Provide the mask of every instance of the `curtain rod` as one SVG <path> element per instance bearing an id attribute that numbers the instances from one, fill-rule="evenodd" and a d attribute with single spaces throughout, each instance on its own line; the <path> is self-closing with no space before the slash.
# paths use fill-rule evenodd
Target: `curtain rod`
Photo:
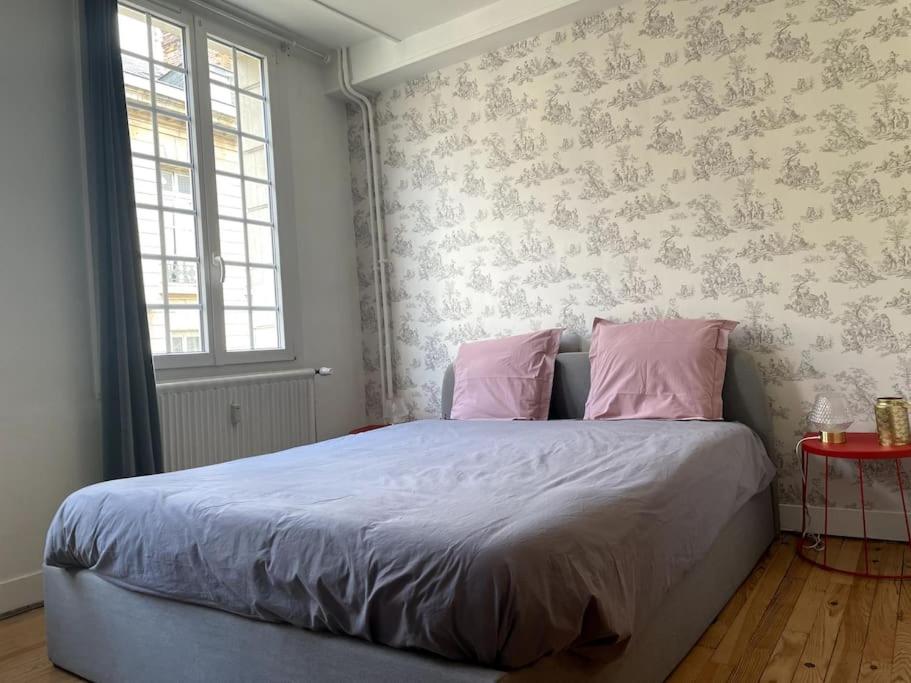
<path id="1" fill-rule="evenodd" d="M 331 56 L 300 42 L 301 38 L 282 33 L 265 25 L 265 19 L 238 9 L 233 12 L 211 3 L 203 0 L 184 0 L 190 4 L 213 13 L 259 33 L 280 41 L 292 48 L 296 48 L 317 58 L 324 63 L 330 63 Z M 177 14 L 182 13 L 183 8 L 178 5 L 160 0 L 146 0 L 150 3 Z M 236 11 L 241 11 L 252 17 L 256 17 L 255 21 L 240 15 Z"/>
<path id="2" fill-rule="evenodd" d="M 330 55 L 303 44 L 296 37 L 283 34 L 264 25 L 262 19 L 258 17 L 253 21 L 218 6 L 202 0 L 188 0 L 191 4 L 212 12 L 242 25 L 250 29 L 286 43 L 291 47 L 299 49 L 318 58 L 325 63 L 329 63 L 331 59 Z"/>

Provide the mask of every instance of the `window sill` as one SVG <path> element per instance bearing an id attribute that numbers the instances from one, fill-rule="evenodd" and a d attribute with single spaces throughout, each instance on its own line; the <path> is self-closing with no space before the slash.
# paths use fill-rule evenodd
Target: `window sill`
<path id="1" fill-rule="evenodd" d="M 174 370 L 202 368 L 208 368 L 231 367 L 239 365 L 253 365 L 267 363 L 275 363 L 290 362 L 296 360 L 296 355 L 292 349 L 277 349 L 266 351 L 225 352 L 191 354 L 175 354 L 154 356 L 153 363 L 156 372 Z"/>

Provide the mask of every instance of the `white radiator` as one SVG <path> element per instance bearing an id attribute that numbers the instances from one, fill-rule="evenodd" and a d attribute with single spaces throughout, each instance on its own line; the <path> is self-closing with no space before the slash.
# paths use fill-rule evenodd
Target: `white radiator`
<path id="1" fill-rule="evenodd" d="M 315 418 L 314 369 L 158 383 L 157 389 L 161 420 L 164 467 L 166 472 L 223 462 L 249 456 L 272 452 L 313 442 L 315 435 Z"/>

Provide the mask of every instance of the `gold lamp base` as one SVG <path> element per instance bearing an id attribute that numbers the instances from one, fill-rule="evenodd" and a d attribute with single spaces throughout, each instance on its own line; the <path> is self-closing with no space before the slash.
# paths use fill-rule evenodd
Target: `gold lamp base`
<path id="1" fill-rule="evenodd" d="M 842 431 L 829 432 L 827 431 L 821 431 L 820 434 L 821 442 L 829 444 L 840 444 L 846 442 L 846 432 Z"/>

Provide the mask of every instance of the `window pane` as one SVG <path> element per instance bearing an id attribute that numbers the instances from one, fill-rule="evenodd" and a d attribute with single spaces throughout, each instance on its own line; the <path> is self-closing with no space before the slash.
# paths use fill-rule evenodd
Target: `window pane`
<path id="1" fill-rule="evenodd" d="M 195 224 L 195 217 L 189 214 L 177 213 L 166 211 L 162 213 L 166 255 L 196 258 L 197 253 L 197 244 Z"/>
<path id="2" fill-rule="evenodd" d="M 275 307 L 275 293 L 274 270 L 270 268 L 255 268 L 250 268 L 251 300 L 253 306 L 260 307 Z"/>
<path id="3" fill-rule="evenodd" d="M 240 174 L 240 167 L 238 149 L 238 140 L 237 135 L 216 129 L 213 132 L 215 156 L 215 164 L 216 170 L 231 173 Z"/>
<path id="4" fill-rule="evenodd" d="M 157 259 L 150 259 L 144 258 L 142 261 L 143 283 L 147 305 L 162 304 L 164 300 L 163 295 L 162 262 Z"/>
<path id="5" fill-rule="evenodd" d="M 253 345 L 255 349 L 271 349 L 278 348 L 278 333 L 276 312 L 271 311 L 252 311 L 253 337 Z"/>
<path id="6" fill-rule="evenodd" d="M 246 259 L 244 239 L 244 228 L 243 223 L 226 220 L 219 220 L 219 228 L 221 255 L 226 261 L 235 261 L 244 262 Z"/>
<path id="7" fill-rule="evenodd" d="M 190 163 L 190 141 L 187 121 L 162 114 L 157 116 L 158 133 L 159 155 L 163 158 L 180 161 Z"/>
<path id="8" fill-rule="evenodd" d="M 155 103 L 157 107 L 172 110 L 183 114 L 187 114 L 186 78 L 183 72 L 158 65 L 154 65 L 156 95 Z"/>
<path id="9" fill-rule="evenodd" d="M 248 350 L 251 348 L 250 339 L 250 327 L 249 312 L 246 310 L 225 310 L 225 319 L 226 345 L 227 351 L 237 351 Z"/>
<path id="10" fill-rule="evenodd" d="M 218 211 L 220 215 L 232 217 L 242 217 L 243 211 L 241 193 L 241 183 L 237 178 L 216 174 Z"/>
<path id="11" fill-rule="evenodd" d="M 217 85 L 213 83 L 210 88 L 213 123 L 229 128 L 237 129 L 237 111 L 234 90 Z"/>
<path id="12" fill-rule="evenodd" d="M 268 102 L 264 98 L 266 91 L 266 61 L 236 46 L 211 38 L 207 45 L 213 118 L 217 197 L 221 255 L 227 262 L 223 288 L 226 346 L 229 351 L 278 348 L 281 344 L 282 317 L 277 298 L 279 278 L 273 203 L 273 181 L 270 154 Z"/>
<path id="13" fill-rule="evenodd" d="M 184 67 L 183 31 L 181 27 L 162 20 L 154 16 L 151 20 L 151 30 L 153 59 L 173 66 Z"/>
<path id="14" fill-rule="evenodd" d="M 178 310 L 170 310 L 169 316 L 170 330 L 171 353 L 197 353 L 202 351 L 202 328 L 199 310 Z"/>
<path id="15" fill-rule="evenodd" d="M 226 306 L 245 306 L 249 305 L 249 299 L 247 291 L 247 269 L 242 266 L 235 266 L 227 265 L 225 268 L 225 275 L 223 287 L 224 302 Z"/>
<path id="16" fill-rule="evenodd" d="M 237 55 L 238 87 L 249 92 L 262 95 L 263 91 L 262 85 L 263 81 L 262 76 L 261 59 L 238 50 Z"/>
<path id="17" fill-rule="evenodd" d="M 140 10 L 120 6 L 119 17 L 122 46 L 143 56 L 121 54 L 128 101 L 144 104 L 127 107 L 137 208 L 138 237 L 153 353 L 205 351 L 208 347 L 205 336 L 202 283 L 199 259 L 199 217 L 196 201 L 194 155 L 192 147 L 193 113 L 189 108 L 188 75 L 184 70 L 188 50 L 183 27 Z"/>
<path id="18" fill-rule="evenodd" d="M 234 70 L 233 49 L 229 46 L 214 40 L 208 38 L 207 48 L 208 52 L 209 72 L 209 77 L 212 82 L 222 83 L 230 86 L 234 86 Z"/>
<path id="19" fill-rule="evenodd" d="M 268 226 L 253 224 L 248 224 L 247 229 L 247 236 L 249 247 L 249 259 L 251 263 L 267 264 L 271 265 L 274 264 L 274 251 L 272 235 L 272 227 Z"/>
<path id="20" fill-rule="evenodd" d="M 120 6 L 118 15 L 119 37 L 121 49 L 148 57 L 148 32 L 146 18 L 144 14 L 123 6 Z"/>
<path id="21" fill-rule="evenodd" d="M 137 214 L 140 243 L 140 251 L 144 254 L 160 254 L 161 248 L 160 236 L 159 215 L 158 211 L 146 209 L 137 209 Z"/>
<path id="22" fill-rule="evenodd" d="M 150 65 L 149 61 L 126 55 L 122 56 L 125 93 L 127 99 L 145 104 L 151 104 L 151 92 Z"/>
<path id="23" fill-rule="evenodd" d="M 271 204 L 270 199 L 269 186 L 261 183 L 249 181 L 245 181 L 244 186 L 246 206 L 246 215 L 248 219 L 266 222 L 271 221 Z"/>
<path id="24" fill-rule="evenodd" d="M 154 155 L 154 142 L 153 135 L 152 114 L 146 110 L 140 109 L 136 107 L 128 107 L 128 119 L 130 134 L 131 152 L 136 153 Z"/>
<path id="25" fill-rule="evenodd" d="M 156 168 L 155 161 L 133 157 L 133 177 L 136 202 L 142 204 L 158 205 L 158 191 L 156 179 Z"/>
<path id="26" fill-rule="evenodd" d="M 242 132 L 260 137 L 265 137 L 265 122 L 263 108 L 263 101 L 255 97 L 242 93 L 240 95 L 241 123 Z"/>
<path id="27" fill-rule="evenodd" d="M 154 354 L 162 354 L 167 352 L 165 333 L 165 311 L 161 309 L 148 309 L 148 315 L 150 336 L 152 352 Z"/>
<path id="28" fill-rule="evenodd" d="M 268 160 L 266 143 L 261 141 L 248 138 L 243 138 L 243 153 L 244 175 L 253 178 L 268 180 Z"/>
<path id="29" fill-rule="evenodd" d="M 160 173 L 162 188 L 162 203 L 164 207 L 192 210 L 194 206 L 194 197 L 192 179 L 192 172 L 190 168 L 164 163 L 160 164 Z"/>
<path id="30" fill-rule="evenodd" d="M 200 303 L 198 291 L 198 277 L 197 266 L 196 262 L 180 261 L 166 261 L 166 270 L 168 294 L 167 303 L 171 305 L 196 305 Z"/>

